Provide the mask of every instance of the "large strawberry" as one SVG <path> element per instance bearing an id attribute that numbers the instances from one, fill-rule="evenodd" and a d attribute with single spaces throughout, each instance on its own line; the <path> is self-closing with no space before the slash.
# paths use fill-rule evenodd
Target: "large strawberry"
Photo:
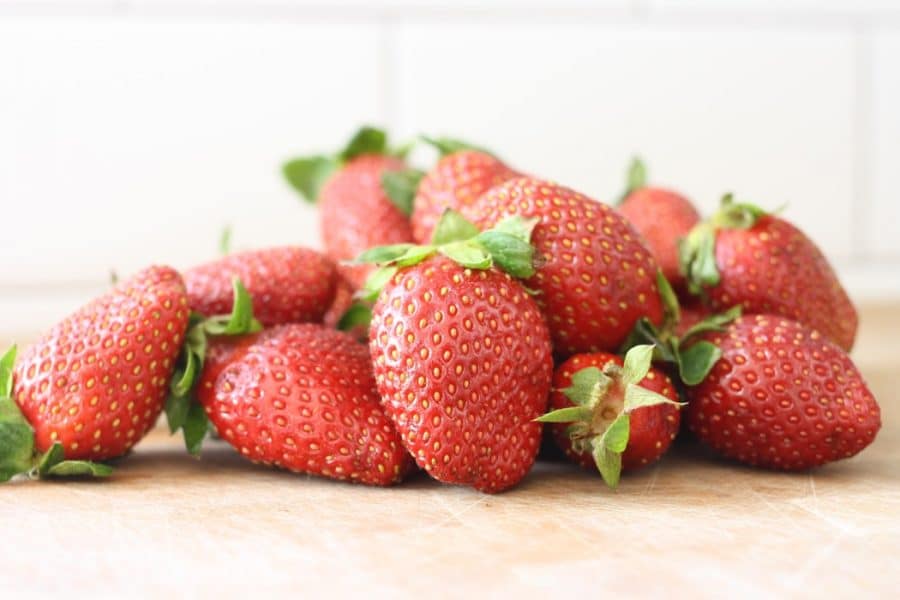
<path id="1" fill-rule="evenodd" d="M 321 231 L 326 253 L 335 261 L 351 260 L 370 247 L 412 241 L 409 219 L 413 194 L 422 173 L 407 168 L 401 159 L 403 152 L 388 149 L 386 133 L 377 129 L 365 127 L 360 129 L 343 150 L 334 156 L 316 156 L 292 160 L 284 165 L 283 171 L 287 179 L 307 201 L 319 203 Z M 370 269 L 365 265 L 342 266 L 341 270 L 355 287 L 362 286 Z"/>
<path id="2" fill-rule="evenodd" d="M 663 309 L 656 283 L 657 265 L 650 251 L 630 224 L 612 208 L 558 184 L 531 178 L 517 178 L 496 186 L 482 196 L 471 209 L 480 228 L 490 227 L 511 214 L 540 219 L 532 238 L 542 265 L 525 285 L 537 291 L 536 299 L 546 315 L 557 353 L 561 355 L 588 352 L 617 350 L 639 318 L 646 317 L 655 323 L 663 317 Z"/>
<path id="3" fill-rule="evenodd" d="M 525 288 L 495 264 L 517 275 L 532 273 L 533 252 L 527 241 L 531 224 L 515 218 L 490 232 L 481 233 L 449 212 L 437 227 L 433 246 L 375 249 L 364 258 L 387 263 L 373 278 L 386 284 L 373 310 L 370 343 L 376 379 L 384 406 L 400 433 L 404 444 L 421 467 L 441 482 L 469 485 L 484 492 L 498 492 L 516 484 L 529 472 L 541 443 L 541 425 L 534 420 L 545 411 L 552 373 L 551 349 L 548 331 L 538 307 Z M 451 220 L 463 225 L 451 234 Z"/>
<path id="4" fill-rule="evenodd" d="M 855 455 L 872 442 L 881 426 L 879 406 L 853 363 L 844 351 L 815 330 L 775 315 L 748 315 L 738 319 L 723 331 L 708 333 L 707 340 L 717 346 L 723 354 L 709 375 L 700 385 L 688 388 L 687 418 L 690 429 L 701 439 L 721 454 L 753 466 L 787 470 L 802 470 Z"/>
<path id="5" fill-rule="evenodd" d="M 373 485 L 389 485 L 399 481 L 413 465 L 396 431 L 380 405 L 367 348 L 347 334 L 314 324 L 291 324 L 270 329 L 234 342 L 224 341 L 225 348 L 210 353 L 196 393 L 210 420 L 222 438 L 251 460 L 299 472 Z"/>
<path id="6" fill-rule="evenodd" d="M 853 346 L 858 323 L 857 312 L 828 261 L 812 240 L 790 223 L 749 204 L 736 204 L 726 195 L 719 213 L 696 227 L 682 245 L 682 265 L 692 292 L 703 296 L 714 311 L 741 304 L 745 313 L 774 314 L 798 321 L 821 332 L 847 351 Z"/>
<path id="7" fill-rule="evenodd" d="M 191 342 L 183 348 L 190 317 L 187 297 L 181 277 L 169 267 L 149 267 L 60 322 L 21 356 L 14 369 L 15 348 L 0 361 L 0 465 L 0 481 L 21 473 L 39 476 L 66 475 L 108 475 L 109 467 L 92 463 L 123 455 L 152 428 L 170 393 L 170 380 L 183 386 L 188 365 L 202 358 L 206 332 L 228 333 L 245 331 L 253 327 L 252 315 L 238 323 L 219 317 L 198 321 L 190 333 Z"/>
<path id="8" fill-rule="evenodd" d="M 469 207 L 488 189 L 520 174 L 488 152 L 454 140 L 425 138 L 440 151 L 442 156 L 432 169 L 421 179 L 415 197 L 411 218 L 413 238 L 420 243 L 428 242 L 438 221 L 446 209 L 453 209 L 465 216 L 470 216 Z"/>
<path id="9" fill-rule="evenodd" d="M 252 299 L 254 315 L 266 327 L 291 322 L 320 322 L 334 299 L 337 277 L 334 263 L 317 251 L 299 247 L 277 247 L 237 253 L 185 271 L 184 278 L 191 309 L 205 315 L 213 315 L 231 312 L 233 305 L 232 281 L 235 277 L 241 280 Z"/>
<path id="10" fill-rule="evenodd" d="M 665 453 L 678 432 L 680 420 L 678 397 L 671 380 L 661 371 L 651 367 L 653 346 L 633 346 L 624 359 L 609 353 L 577 354 L 562 363 L 555 372 L 553 382 L 554 392 L 550 398 L 551 412 L 541 417 L 540 421 L 550 423 L 553 436 L 567 457 L 586 468 L 597 469 L 610 487 L 616 487 L 621 472 L 634 470 L 655 461 Z"/>
<path id="11" fill-rule="evenodd" d="M 679 241 L 688 235 L 692 229 L 700 220 L 700 216 L 691 201 L 677 192 L 664 188 L 647 186 L 646 181 L 646 171 L 642 161 L 635 159 L 630 168 L 626 193 L 617 208 L 629 221 L 641 235 L 652 251 L 664 275 L 675 287 L 680 288 L 684 285 L 684 277 L 680 270 L 679 251 Z"/>

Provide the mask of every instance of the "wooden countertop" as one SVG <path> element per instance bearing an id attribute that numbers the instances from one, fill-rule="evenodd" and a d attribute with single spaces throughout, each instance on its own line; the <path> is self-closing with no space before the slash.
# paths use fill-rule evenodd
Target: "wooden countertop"
<path id="1" fill-rule="evenodd" d="M 900 353 L 900 308 L 867 311 L 856 357 L 882 405 L 884 426 L 876 442 L 860 456 L 807 474 L 784 474 L 750 470 L 715 459 L 691 443 L 681 443 L 657 465 L 624 478 L 618 492 L 607 491 L 598 477 L 563 463 L 540 463 L 520 487 L 496 497 L 438 484 L 421 475 L 394 489 L 371 489 L 269 470 L 247 463 L 221 442 L 209 444 L 201 460 L 190 459 L 164 431 L 153 432 L 106 482 L 19 482 L 0 487 L 0 522 L 4 551 L 0 567 L 0 596 L 117 597 L 225 597 L 294 592 L 301 596 L 481 597 L 486 596 L 559 597 L 564 591 L 634 596 L 685 595 L 707 597 L 775 595 L 845 597 L 891 596 L 900 586 L 900 394 L 896 387 Z"/>

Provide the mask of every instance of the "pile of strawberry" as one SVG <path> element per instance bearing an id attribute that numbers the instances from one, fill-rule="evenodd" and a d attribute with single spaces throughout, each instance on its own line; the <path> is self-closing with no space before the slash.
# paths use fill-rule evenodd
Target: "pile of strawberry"
<path id="1" fill-rule="evenodd" d="M 0 478 L 105 475 L 112 469 L 103 462 L 127 454 L 165 411 L 171 432 L 182 430 L 188 451 L 196 454 L 212 431 L 250 460 L 284 469 L 370 485 L 395 485 L 417 467 L 442 482 L 498 493 L 525 478 L 537 458 L 545 431 L 571 461 L 596 470 L 614 488 L 621 475 L 660 459 L 685 424 L 695 436 L 723 456 L 764 469 L 803 470 L 855 455 L 873 441 L 880 427 L 880 408 L 848 355 L 857 330 L 857 313 L 823 254 L 802 231 L 778 216 L 726 197 L 719 212 L 703 221 L 687 197 L 646 184 L 643 165 L 632 164 L 627 190 L 615 208 L 554 182 L 520 173 L 487 151 L 450 139 L 424 139 L 442 155 L 427 173 L 408 166 L 405 148 L 391 149 L 383 131 L 364 127 L 340 153 L 293 160 L 283 168 L 289 183 L 319 207 L 325 253 L 294 246 L 243 252 L 179 273 L 168 267 L 149 267 L 61 322 L 18 358 L 14 347 L 0 359 Z"/>

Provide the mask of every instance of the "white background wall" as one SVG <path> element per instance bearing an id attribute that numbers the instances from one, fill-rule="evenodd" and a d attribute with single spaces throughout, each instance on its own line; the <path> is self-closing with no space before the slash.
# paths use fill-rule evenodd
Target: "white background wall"
<path id="1" fill-rule="evenodd" d="M 551 177 L 605 200 L 619 192 L 625 162 L 636 152 L 647 158 L 654 181 L 682 189 L 708 212 L 725 190 L 768 207 L 788 205 L 785 215 L 807 229 L 836 263 L 853 295 L 860 301 L 900 299 L 900 0 L 527 0 L 373 0 L 105 0 L 41 1 L 0 0 L 0 333 L 29 336 L 103 288 L 111 268 L 124 274 L 153 261 L 182 267 L 215 256 L 218 231 L 230 222 L 238 247 L 285 243 L 318 244 L 315 215 L 281 181 L 277 166 L 291 155 L 334 146 L 362 122 L 382 123 L 403 136 L 425 131 L 452 134 L 486 144 L 521 169 Z"/>

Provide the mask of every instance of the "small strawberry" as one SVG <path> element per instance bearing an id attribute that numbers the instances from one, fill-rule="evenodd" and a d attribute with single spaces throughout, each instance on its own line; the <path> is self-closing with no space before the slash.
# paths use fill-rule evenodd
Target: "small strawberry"
<path id="1" fill-rule="evenodd" d="M 470 207 L 484 192 L 498 184 L 521 175 L 489 153 L 455 140 L 425 138 L 440 151 L 442 156 L 436 164 L 420 181 L 415 197 L 411 218 L 413 238 L 420 243 L 428 242 L 438 221 L 446 209 L 453 209 L 468 217 Z"/>
<path id="2" fill-rule="evenodd" d="M 525 284 L 538 292 L 535 298 L 545 313 L 557 353 L 561 355 L 588 352 L 617 350 L 639 318 L 647 317 L 654 323 L 662 319 L 663 312 L 656 281 L 657 265 L 650 251 L 630 224 L 612 208 L 558 184 L 531 178 L 516 178 L 492 188 L 471 207 L 476 225 L 482 228 L 489 227 L 511 215 L 539 218 L 532 240 L 540 256 L 541 267 Z"/>
<path id="3" fill-rule="evenodd" d="M 197 397 L 220 436 L 250 460 L 298 472 L 372 485 L 390 485 L 401 480 L 412 465 L 396 431 L 380 405 L 367 348 L 347 334 L 314 324 L 289 324 L 232 342 L 222 342 L 228 349 L 210 354 L 198 386 Z"/>
<path id="4" fill-rule="evenodd" d="M 855 366 L 845 352 L 818 332 L 793 321 L 772 315 L 748 315 L 738 319 L 723 331 L 708 333 L 706 340 L 717 346 L 723 354 L 709 375 L 700 385 L 688 388 L 687 420 L 690 428 L 699 438 L 721 454 L 753 466 L 785 470 L 802 470 L 853 456 L 872 443 L 881 425 L 879 406 Z"/>
<path id="5" fill-rule="evenodd" d="M 207 334 L 236 334 L 251 330 L 257 325 L 247 309 L 250 303 L 238 282 L 234 289 L 242 294 L 231 317 L 215 317 L 205 320 L 190 315 L 187 296 L 180 275 L 168 267 L 151 267 L 132 277 L 62 321 L 23 354 L 12 371 L 15 349 L 0 360 L 0 451 L 0 481 L 22 473 L 34 476 L 79 475 L 106 476 L 111 470 L 105 465 L 93 463 L 123 455 L 149 431 L 166 404 L 177 404 L 177 390 L 187 386 L 205 352 Z"/>
<path id="6" fill-rule="evenodd" d="M 735 305 L 741 305 L 745 313 L 774 314 L 798 321 L 821 332 L 847 351 L 853 346 L 858 323 L 857 312 L 828 261 L 812 240 L 790 223 L 749 204 L 734 204 L 730 196 L 726 196 L 720 211 L 709 220 L 697 226 L 682 244 L 682 264 L 691 292 L 702 295 L 714 312 Z"/>
<path id="7" fill-rule="evenodd" d="M 407 168 L 401 159 L 405 150 L 393 151 L 388 149 L 386 133 L 366 126 L 358 131 L 345 148 L 335 156 L 317 156 L 292 160 L 284 165 L 283 172 L 289 183 L 295 187 L 307 201 L 319 203 L 322 237 L 327 255 L 335 261 L 345 261 L 353 258 L 372 246 L 409 242 L 413 239 L 409 221 L 413 195 L 421 173 Z M 355 288 L 364 283 L 370 268 L 362 265 L 348 266 L 341 265 L 340 270 Z"/>
<path id="8" fill-rule="evenodd" d="M 621 473 L 634 470 L 655 461 L 665 453 L 678 432 L 680 420 L 678 398 L 671 380 L 661 371 L 651 368 L 652 345 L 634 346 L 623 360 L 616 355 L 605 353 L 579 354 L 572 356 L 557 368 L 553 381 L 555 391 L 550 398 L 550 412 L 537 420 L 550 424 L 553 436 L 568 458 L 586 468 L 597 469 L 610 487 L 616 487 Z"/>
<path id="9" fill-rule="evenodd" d="M 254 315 L 267 327 L 290 322 L 320 322 L 334 299 L 337 276 L 334 263 L 317 251 L 299 247 L 278 247 L 237 253 L 185 271 L 184 278 L 191 309 L 205 315 L 227 314 L 233 309 L 232 282 L 235 277 L 241 280 L 252 299 Z"/>
<path id="10" fill-rule="evenodd" d="M 548 331 L 537 306 L 524 287 L 507 273 L 526 276 L 532 273 L 533 250 L 527 242 L 533 224 L 516 218 L 505 222 L 492 231 L 481 233 L 454 212 L 448 212 L 436 228 L 432 246 L 387 247 L 370 251 L 362 259 L 388 263 L 372 278 L 385 284 L 374 307 L 370 335 L 370 345 L 376 379 L 383 404 L 417 463 L 436 479 L 446 483 L 469 485 L 486 493 L 498 492 L 517 484 L 531 468 L 541 442 L 541 425 L 533 420 L 545 411 L 552 373 L 551 349 Z"/>
<path id="11" fill-rule="evenodd" d="M 664 188 L 646 186 L 646 171 L 642 162 L 635 158 L 629 171 L 627 191 L 617 208 L 628 220 L 641 235 L 651 250 L 664 275 L 674 287 L 681 288 L 684 284 L 684 275 L 680 272 L 679 250 L 679 240 L 687 236 L 695 225 L 700 221 L 700 215 L 690 200 L 678 193 Z"/>

